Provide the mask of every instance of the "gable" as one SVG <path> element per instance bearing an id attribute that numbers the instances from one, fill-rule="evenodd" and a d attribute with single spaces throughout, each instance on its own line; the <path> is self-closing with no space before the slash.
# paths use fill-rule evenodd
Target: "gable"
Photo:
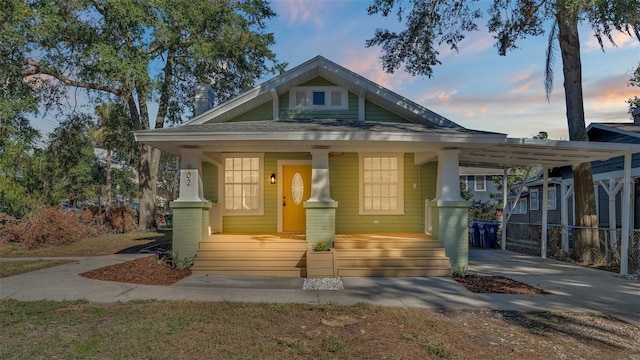
<path id="1" fill-rule="evenodd" d="M 180 126 L 198 125 L 209 123 L 289 119 L 356 119 L 360 121 L 407 122 L 433 128 L 451 128 L 465 130 L 461 126 L 367 79 L 320 56 L 318 56 L 306 62 L 188 121 Z M 309 109 L 290 107 L 292 88 L 317 87 L 337 87 L 326 89 L 324 94 L 316 94 L 322 91 L 308 92 L 305 102 L 313 97 L 313 106 Z M 342 100 L 335 103 L 333 90 L 343 91 Z M 324 97 L 331 100 L 331 106 L 325 106 Z"/>

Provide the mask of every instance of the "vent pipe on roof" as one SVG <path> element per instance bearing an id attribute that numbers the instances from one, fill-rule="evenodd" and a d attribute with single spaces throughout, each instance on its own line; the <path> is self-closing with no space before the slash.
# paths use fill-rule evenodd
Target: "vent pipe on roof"
<path id="1" fill-rule="evenodd" d="M 640 107 L 638 107 L 632 112 L 632 116 L 635 124 L 640 124 Z"/>
<path id="2" fill-rule="evenodd" d="M 198 116 L 214 107 L 214 93 L 212 88 L 209 84 L 203 83 L 199 83 L 195 85 L 194 106 L 194 117 Z"/>

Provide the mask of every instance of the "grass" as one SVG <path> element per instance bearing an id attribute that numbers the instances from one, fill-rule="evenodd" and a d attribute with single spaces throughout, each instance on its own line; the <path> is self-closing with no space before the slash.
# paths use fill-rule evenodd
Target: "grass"
<path id="1" fill-rule="evenodd" d="M 319 307 L 301 304 L 258 304 L 142 301 L 127 303 L 98 304 L 84 301 L 62 302 L 42 301 L 24 302 L 0 300 L 0 310 L 4 315 L 0 322 L 0 358 L 125 358 L 148 359 L 168 358 L 273 359 L 342 359 L 379 358 L 385 354 L 393 358 L 423 358 L 428 353 L 421 343 L 404 339 L 397 329 L 417 325 L 420 332 L 431 331 L 434 321 L 429 313 L 418 310 L 392 308 L 327 305 Z M 363 319 L 358 324 L 342 327 L 330 327 L 320 323 L 323 318 L 346 315 Z M 408 322 L 417 317 L 421 320 Z"/>
<path id="2" fill-rule="evenodd" d="M 74 262 L 70 260 L 27 260 L 25 261 L 0 261 L 0 278 L 2 278 L 19 274 L 42 269 L 52 267 L 69 263 Z"/>
<path id="3" fill-rule="evenodd" d="M 501 359 L 553 359 L 559 354 L 572 354 L 575 358 L 598 359 L 607 356 L 611 358 L 628 358 L 640 349 L 636 343 L 640 330 L 630 325 L 620 333 L 598 335 L 606 338 L 617 337 L 610 347 L 596 340 L 592 341 L 557 328 L 557 323 L 544 327 L 545 322 L 536 322 L 539 331 L 533 332 L 526 326 L 536 314 L 500 316 L 488 311 L 428 311 L 417 309 L 374 306 L 361 306 L 255 303 L 217 303 L 178 301 L 134 301 L 126 303 L 92 303 L 85 301 L 43 301 L 25 302 L 0 299 L 0 359 L 62 358 L 67 359 L 162 359 L 166 358 L 221 359 L 458 359 L 480 358 Z M 344 326 L 326 326 L 322 320 L 344 317 L 359 319 L 357 323 Z M 593 334 L 593 323 L 587 319 L 583 325 Z"/>
<path id="4" fill-rule="evenodd" d="M 96 256 L 107 255 L 136 249 L 155 242 L 171 241 L 171 232 L 132 232 L 125 234 L 109 234 L 91 238 L 83 239 L 71 244 L 61 246 L 42 248 L 30 250 L 21 249 L 15 244 L 0 244 L 0 257 L 53 257 L 76 256 Z"/>

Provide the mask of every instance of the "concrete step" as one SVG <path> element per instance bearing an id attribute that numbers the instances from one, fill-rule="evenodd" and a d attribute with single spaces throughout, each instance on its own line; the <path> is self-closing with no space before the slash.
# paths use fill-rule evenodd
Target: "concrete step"
<path id="1" fill-rule="evenodd" d="M 414 239 L 408 238 L 403 238 L 401 239 L 336 239 L 334 245 L 336 249 L 405 249 L 440 248 L 443 246 L 439 240 L 415 238 Z"/>
<path id="2" fill-rule="evenodd" d="M 380 249 L 381 248 L 373 249 L 341 249 L 337 250 L 338 256 L 343 257 L 355 256 L 362 257 L 445 257 L 445 252 L 444 248 L 438 248 L 434 247 L 432 248 L 418 248 L 400 249 L 396 248 Z"/>
<path id="3" fill-rule="evenodd" d="M 200 250 L 240 250 L 299 250 L 304 251 L 307 249 L 307 245 L 306 241 L 284 239 L 278 240 L 261 240 L 242 239 L 238 240 L 220 240 L 212 241 L 212 240 L 200 242 L 199 247 Z"/>
<path id="4" fill-rule="evenodd" d="M 216 257 L 210 257 L 208 258 L 197 258 L 194 262 L 194 267 L 234 267 L 242 269 L 254 267 L 269 268 L 298 268 L 306 265 L 305 258 L 299 257 L 289 257 L 285 258 L 275 257 L 268 257 L 249 259 L 240 257 L 236 258 Z"/>
<path id="5" fill-rule="evenodd" d="M 306 249 L 303 249 L 229 249 L 220 249 L 216 250 L 212 249 L 199 249 L 197 258 L 235 258 L 258 259 L 267 257 L 272 258 L 297 258 L 304 257 Z"/>
<path id="6" fill-rule="evenodd" d="M 253 267 L 249 268 L 227 267 L 194 266 L 192 269 L 192 273 L 199 274 L 222 275 L 241 275 L 264 276 L 293 277 L 297 277 L 306 276 L 306 268 L 278 267 Z"/>
<path id="7" fill-rule="evenodd" d="M 449 259 L 446 257 L 353 257 L 351 256 L 345 257 L 339 254 L 337 260 L 338 268 L 340 269 L 353 267 L 358 268 L 368 267 L 373 268 L 384 268 L 391 267 L 395 268 L 434 267 L 449 267 Z"/>
<path id="8" fill-rule="evenodd" d="M 451 275 L 451 269 L 448 267 L 380 267 L 376 268 L 368 267 L 358 267 L 338 268 L 338 276 L 345 277 L 446 277 Z"/>

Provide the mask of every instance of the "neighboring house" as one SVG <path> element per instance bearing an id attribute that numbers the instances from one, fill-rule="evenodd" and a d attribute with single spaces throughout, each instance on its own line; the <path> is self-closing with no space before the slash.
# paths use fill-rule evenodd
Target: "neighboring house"
<path id="1" fill-rule="evenodd" d="M 410 276 L 449 275 L 452 269 L 464 269 L 468 264 L 468 203 L 460 197 L 459 164 L 498 167 L 533 163 L 553 167 L 621 155 L 629 151 L 626 147 L 608 144 L 511 139 L 502 134 L 467 129 L 393 92 L 322 57 L 318 56 L 228 101 L 208 110 L 213 101 L 205 87 L 196 93 L 196 116 L 181 126 L 135 132 L 137 140 L 182 157 L 179 199 L 170 204 L 173 210 L 173 247 L 181 257 L 197 256 L 193 271 L 214 274 L 240 274 L 298 276 L 307 274 L 313 249 L 321 240 L 334 250 L 334 261 L 328 264 L 338 276 Z"/>
<path id="2" fill-rule="evenodd" d="M 632 198 L 630 211 L 631 227 L 635 229 L 640 229 L 640 113 L 636 112 L 633 123 L 591 123 L 587 129 L 590 141 L 609 142 L 623 144 L 628 144 L 630 148 L 635 148 L 637 152 L 631 156 L 631 194 Z M 598 194 L 597 199 L 600 225 L 604 227 L 618 227 L 621 223 L 621 197 L 623 165 L 623 157 L 618 157 L 605 161 L 597 161 L 592 163 L 592 168 L 594 180 L 594 185 L 598 185 Z"/>
<path id="3" fill-rule="evenodd" d="M 542 221 L 542 213 L 543 207 L 541 204 L 543 197 L 542 195 L 543 187 L 541 176 L 522 183 L 524 188 L 519 197 L 514 208 L 512 203 L 516 200 L 516 195 L 509 195 L 507 203 L 507 209 L 512 209 L 509 223 L 529 223 L 540 224 Z M 559 204 L 560 192 L 560 188 L 562 181 L 562 177 L 550 177 L 548 183 L 548 224 L 553 225 L 557 225 L 561 224 L 561 213 Z"/>
<path id="4" fill-rule="evenodd" d="M 460 176 L 462 183 L 464 183 L 467 190 L 472 196 L 471 201 L 488 202 L 501 202 L 502 191 L 498 187 L 496 180 L 501 182 L 504 174 L 503 170 L 499 169 L 484 168 L 460 166 Z"/>

